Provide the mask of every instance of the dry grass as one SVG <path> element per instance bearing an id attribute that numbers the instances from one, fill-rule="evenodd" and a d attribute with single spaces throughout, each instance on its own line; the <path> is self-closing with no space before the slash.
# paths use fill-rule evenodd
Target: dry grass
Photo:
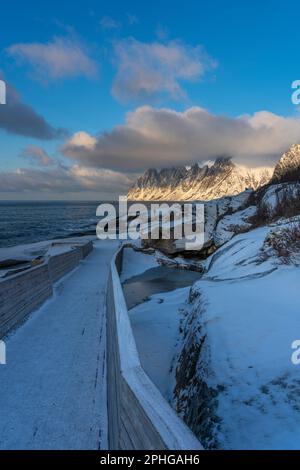
<path id="1" fill-rule="evenodd" d="M 298 265 L 299 261 L 300 248 L 300 221 L 295 221 L 290 224 L 290 226 L 282 228 L 276 232 L 270 232 L 265 241 L 265 245 L 269 247 L 275 255 L 280 259 L 282 263 L 287 264 L 294 264 Z"/>

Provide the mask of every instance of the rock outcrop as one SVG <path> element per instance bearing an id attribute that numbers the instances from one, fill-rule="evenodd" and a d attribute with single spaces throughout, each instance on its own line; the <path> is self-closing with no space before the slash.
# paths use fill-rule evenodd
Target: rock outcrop
<path id="1" fill-rule="evenodd" d="M 295 181 L 300 180 L 300 144 L 295 144 L 290 147 L 288 151 L 284 153 L 275 167 L 273 175 L 270 183 L 279 183 Z"/>

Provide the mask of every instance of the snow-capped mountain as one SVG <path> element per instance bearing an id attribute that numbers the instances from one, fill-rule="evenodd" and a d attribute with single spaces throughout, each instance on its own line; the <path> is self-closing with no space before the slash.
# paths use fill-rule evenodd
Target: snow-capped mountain
<path id="1" fill-rule="evenodd" d="M 188 169 L 184 166 L 180 167 L 160 170 L 152 169 L 147 170 L 136 182 L 134 186 L 129 190 L 128 198 L 132 200 L 209 200 L 232 195 L 239 194 L 247 188 L 255 189 L 268 183 L 273 173 L 273 169 L 266 167 L 255 169 L 250 169 L 243 166 L 235 165 L 229 157 L 219 157 L 211 166 L 207 165 L 200 167 L 197 163 Z"/>
<path id="2" fill-rule="evenodd" d="M 300 180 L 300 144 L 295 144 L 290 147 L 288 151 L 284 153 L 275 167 L 273 175 L 271 182 L 274 183 L 279 183 Z"/>

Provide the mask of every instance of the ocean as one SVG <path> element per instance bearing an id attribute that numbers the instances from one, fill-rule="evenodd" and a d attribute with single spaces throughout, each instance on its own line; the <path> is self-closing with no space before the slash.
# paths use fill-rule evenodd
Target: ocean
<path id="1" fill-rule="evenodd" d="M 6 247 L 35 242 L 56 238 L 63 238 L 71 236 L 76 236 L 88 234 L 95 234 L 96 225 L 99 220 L 96 216 L 96 208 L 102 202 L 59 202 L 55 201 L 39 202 L 12 202 L 0 201 L 0 247 Z"/>

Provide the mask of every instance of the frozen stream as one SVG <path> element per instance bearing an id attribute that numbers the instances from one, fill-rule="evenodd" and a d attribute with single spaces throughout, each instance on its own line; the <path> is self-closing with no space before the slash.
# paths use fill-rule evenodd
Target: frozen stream
<path id="1" fill-rule="evenodd" d="M 187 307 L 186 303 L 191 285 L 201 278 L 201 273 L 187 270 L 159 265 L 154 257 L 125 248 L 123 264 L 123 289 L 129 312 L 131 323 L 142 365 L 149 376 L 159 389 L 165 398 L 169 400 L 172 392 L 173 382 L 173 376 L 170 371 L 179 337 L 179 326 L 183 310 Z"/>
<path id="2" fill-rule="evenodd" d="M 131 309 L 136 306 L 149 299 L 150 296 L 160 293 L 169 292 L 179 288 L 190 286 L 196 281 L 200 279 L 201 274 L 198 272 L 164 266 L 158 266 L 147 270 L 141 274 L 131 277 L 123 283 L 123 289 L 128 309 Z"/>

